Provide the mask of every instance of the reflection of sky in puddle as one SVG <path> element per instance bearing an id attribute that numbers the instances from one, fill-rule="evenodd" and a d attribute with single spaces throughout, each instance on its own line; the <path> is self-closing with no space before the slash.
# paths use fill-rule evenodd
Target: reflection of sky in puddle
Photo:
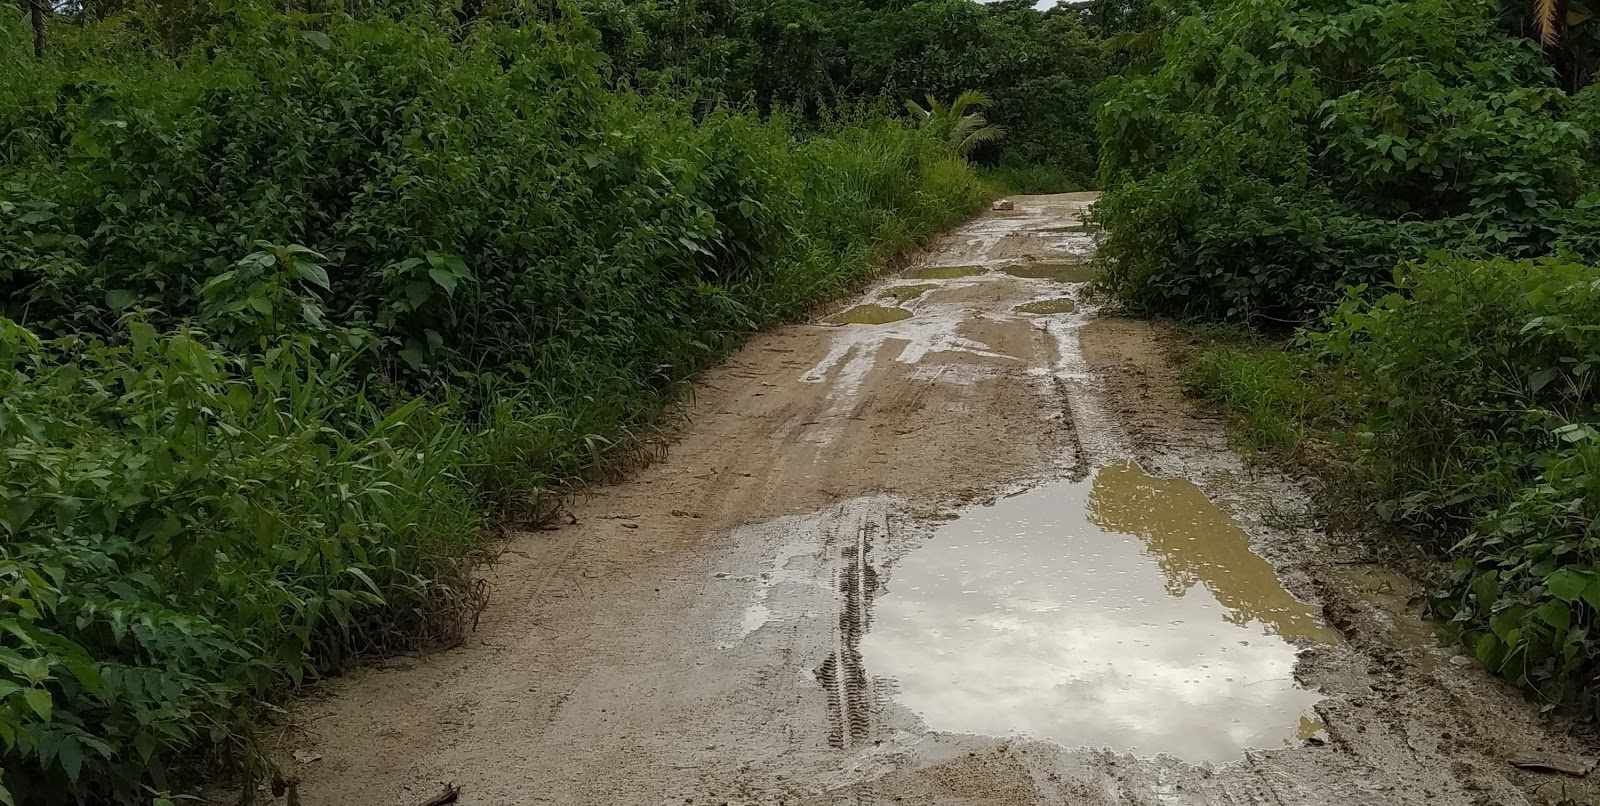
<path id="1" fill-rule="evenodd" d="M 1152 478 L 1125 462 L 1100 470 L 1092 483 L 1054 483 L 967 513 L 893 566 L 888 591 L 874 601 L 873 627 L 861 644 L 868 673 L 898 680 L 901 701 L 934 730 L 1000 735 L 1020 733 L 1072 746 L 1102 746 L 1145 754 L 1165 752 L 1196 762 L 1236 759 L 1244 747 L 1275 747 L 1296 736 L 1302 714 L 1319 698 L 1292 681 L 1295 650 L 1285 637 L 1330 641 L 1334 636 L 1282 588 L 1268 564 L 1249 550 L 1247 536 L 1187 480 Z"/>

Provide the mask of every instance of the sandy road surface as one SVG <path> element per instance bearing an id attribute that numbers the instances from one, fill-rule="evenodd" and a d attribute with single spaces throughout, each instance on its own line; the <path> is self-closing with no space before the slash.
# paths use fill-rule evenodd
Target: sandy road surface
<path id="1" fill-rule="evenodd" d="M 1291 479 L 1243 470 L 1215 423 L 1179 395 L 1163 331 L 1147 323 L 1098 316 L 1078 280 L 1095 238 L 1077 220 L 1090 194 L 1017 198 L 1015 211 L 989 213 L 948 234 L 902 275 L 882 281 L 857 300 L 911 313 L 887 324 L 800 324 L 760 335 L 706 377 L 667 458 L 574 504 L 575 525 L 515 537 L 490 578 L 494 598 L 475 635 L 458 650 L 355 674 L 300 704 L 281 748 L 318 761 L 292 762 L 304 804 L 413 805 L 453 780 L 466 804 L 1403 804 L 1591 803 L 1587 779 L 1515 770 L 1506 758 L 1531 751 L 1581 757 L 1589 750 L 1464 660 L 1427 645 L 1408 584 L 1306 526 L 1304 497 Z"/>

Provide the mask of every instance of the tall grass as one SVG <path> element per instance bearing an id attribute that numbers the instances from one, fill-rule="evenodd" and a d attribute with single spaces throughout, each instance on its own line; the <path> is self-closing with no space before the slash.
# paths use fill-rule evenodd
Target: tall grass
<path id="1" fill-rule="evenodd" d="M 612 458 L 694 375 L 749 333 L 861 281 L 881 259 L 982 205 L 988 186 L 944 145 L 893 120 L 862 114 L 808 130 L 732 107 L 700 108 L 610 88 L 592 30 L 563 5 L 458 29 L 452 18 L 283 16 L 270 5 L 236 3 L 212 9 L 215 24 L 175 58 L 130 16 L 54 32 L 51 56 L 34 62 L 18 20 L 0 16 L 0 555 L 0 798 L 22 803 L 164 801 L 220 762 L 252 779 L 270 773 L 252 746 L 252 726 L 266 703 L 361 654 L 453 640 L 478 599 L 470 571 L 493 518 L 547 507 L 549 493 Z"/>

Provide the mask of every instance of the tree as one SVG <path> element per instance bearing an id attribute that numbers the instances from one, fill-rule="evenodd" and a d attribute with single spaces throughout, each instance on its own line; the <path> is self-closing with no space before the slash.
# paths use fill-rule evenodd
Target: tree
<path id="1" fill-rule="evenodd" d="M 978 110 L 992 105 L 991 100 L 980 91 L 968 90 L 961 92 L 948 107 L 929 94 L 926 99 L 929 105 L 925 108 L 911 100 L 906 100 L 906 107 L 919 121 L 922 128 L 931 130 L 941 139 L 948 143 L 958 154 L 966 155 L 983 143 L 995 141 L 1003 137 L 1004 131 L 1001 127 L 990 124 L 981 112 L 967 110 Z"/>
<path id="2" fill-rule="evenodd" d="M 45 9 L 44 0 L 23 0 L 28 3 L 32 23 L 35 55 L 38 58 L 43 58 L 46 48 Z"/>

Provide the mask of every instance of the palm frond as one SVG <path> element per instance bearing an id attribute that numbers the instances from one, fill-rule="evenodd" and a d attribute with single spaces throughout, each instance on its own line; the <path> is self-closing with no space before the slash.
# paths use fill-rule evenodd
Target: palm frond
<path id="1" fill-rule="evenodd" d="M 1533 0 L 1533 15 L 1535 26 L 1538 30 L 1540 43 L 1547 48 L 1553 46 L 1559 42 L 1558 15 L 1560 0 Z"/>
<path id="2" fill-rule="evenodd" d="M 970 132 L 962 139 L 957 148 L 958 153 L 965 155 L 969 153 L 978 146 L 984 143 L 997 141 L 1004 136 L 1004 128 L 994 125 L 988 125 Z"/>

